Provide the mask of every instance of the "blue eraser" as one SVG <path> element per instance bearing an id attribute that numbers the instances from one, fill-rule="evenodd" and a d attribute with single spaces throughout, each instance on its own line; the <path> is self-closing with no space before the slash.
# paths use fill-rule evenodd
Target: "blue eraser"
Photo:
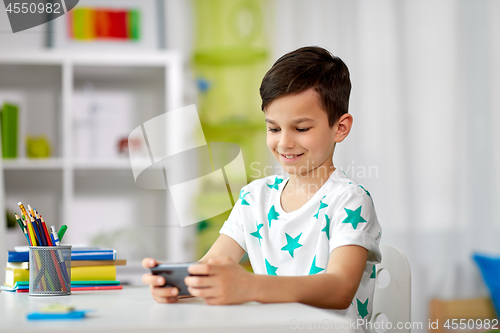
<path id="1" fill-rule="evenodd" d="M 27 319 L 30 320 L 70 320 L 81 319 L 85 317 L 85 315 L 86 311 L 70 311 L 72 312 L 64 313 L 48 313 L 36 312 L 30 313 L 27 315 Z"/>

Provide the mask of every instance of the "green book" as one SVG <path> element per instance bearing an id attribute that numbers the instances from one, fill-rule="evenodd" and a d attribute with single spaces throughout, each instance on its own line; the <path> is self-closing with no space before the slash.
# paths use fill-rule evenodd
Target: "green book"
<path id="1" fill-rule="evenodd" d="M 3 158 L 17 158 L 18 127 L 18 106 L 10 103 L 4 103 L 2 109 L 0 118 L 1 122 L 1 130 L 2 150 Z"/>

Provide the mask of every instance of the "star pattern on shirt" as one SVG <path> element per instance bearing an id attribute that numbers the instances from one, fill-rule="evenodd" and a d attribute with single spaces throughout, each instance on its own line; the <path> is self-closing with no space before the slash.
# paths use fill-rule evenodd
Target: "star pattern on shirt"
<path id="1" fill-rule="evenodd" d="M 317 266 L 316 265 L 316 256 L 315 256 L 312 263 L 309 273 L 309 275 L 316 274 L 324 270 L 325 269 Z"/>
<path id="2" fill-rule="evenodd" d="M 360 300 L 356 298 L 357 302 L 358 315 L 362 318 L 364 318 L 369 314 L 367 309 L 368 307 L 368 301 L 369 301 L 368 297 L 364 303 L 360 301 Z"/>
<path id="3" fill-rule="evenodd" d="M 326 224 L 326 225 L 321 231 L 326 233 L 327 239 L 330 240 L 330 218 L 326 215 L 328 214 L 325 214 Z"/>
<path id="4" fill-rule="evenodd" d="M 261 245 L 261 239 L 263 238 L 260 234 L 260 230 L 263 226 L 262 222 L 261 224 L 257 224 L 257 220 L 256 223 L 257 231 L 251 233 L 249 234 L 257 238 L 258 238 L 259 242 L 260 247 Z"/>
<path id="5" fill-rule="evenodd" d="M 361 217 L 361 212 L 362 206 L 360 206 L 355 210 L 351 210 L 347 208 L 344 208 L 347 214 L 347 217 L 341 222 L 344 223 L 350 223 L 354 229 L 357 229 L 358 224 L 360 223 L 367 222 L 364 218 Z"/>
<path id="6" fill-rule="evenodd" d="M 250 205 L 245 199 L 245 197 L 251 192 L 244 193 L 244 192 L 243 188 L 240 192 L 239 199 L 241 199 L 241 205 Z"/>
<path id="7" fill-rule="evenodd" d="M 298 248 L 303 246 L 303 245 L 298 243 L 301 235 L 303 234 L 301 233 L 296 237 L 294 238 L 289 235 L 290 234 L 285 233 L 285 234 L 287 241 L 287 245 L 283 246 L 281 249 L 281 250 L 288 251 L 292 258 L 294 257 L 294 250 L 296 250 Z"/>
<path id="8" fill-rule="evenodd" d="M 269 211 L 268 215 L 266 216 L 268 217 L 269 229 L 271 226 L 271 221 L 274 220 L 278 220 L 279 214 L 275 209 L 274 204 Z"/>
<path id="9" fill-rule="evenodd" d="M 283 181 L 283 179 L 276 177 L 274 183 L 275 184 L 266 184 L 269 188 L 278 190 L 279 188 L 279 183 L 280 185 Z"/>
<path id="10" fill-rule="evenodd" d="M 371 198 L 371 196 L 369 192 L 361 185 L 358 185 L 360 188 L 364 190 L 367 195 Z"/>
<path id="11" fill-rule="evenodd" d="M 324 196 L 320 201 L 320 205 L 317 212 L 314 216 L 317 220 L 318 219 L 320 210 L 323 208 L 328 207 L 328 204 L 323 203 L 322 200 L 323 199 L 327 196 Z"/>
<path id="12" fill-rule="evenodd" d="M 265 259 L 266 270 L 268 275 L 277 275 L 276 272 L 276 271 L 278 268 L 277 266 L 273 266 L 269 263 L 267 259 Z"/>
<path id="13" fill-rule="evenodd" d="M 372 274 L 370 275 L 370 279 L 375 279 L 376 277 L 376 267 L 377 266 L 373 265 Z"/>

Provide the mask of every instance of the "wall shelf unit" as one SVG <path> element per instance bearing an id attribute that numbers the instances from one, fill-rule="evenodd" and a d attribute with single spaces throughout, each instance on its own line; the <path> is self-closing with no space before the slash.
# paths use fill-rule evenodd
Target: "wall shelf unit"
<path id="1" fill-rule="evenodd" d="M 141 189 L 135 184 L 127 152 L 118 153 L 118 135 L 125 139 L 134 128 L 162 113 L 182 107 L 182 58 L 179 53 L 170 51 L 141 53 L 67 53 L 47 51 L 0 54 L 0 102 L 11 100 L 19 104 L 19 124 L 21 140 L 27 135 L 46 135 L 51 145 L 51 157 L 47 159 L 33 159 L 25 157 L 24 142 L 18 147 L 18 159 L 1 159 L 0 164 L 4 178 L 1 196 L 7 210 L 17 211 L 17 202 L 29 203 L 42 212 L 44 218 L 57 226 L 67 224 L 69 228 L 65 241 L 69 243 L 94 242 L 116 248 L 121 256 L 131 261 L 139 260 L 146 255 L 169 261 L 192 261 L 194 251 L 187 245 L 193 241 L 194 228 L 180 228 L 167 191 Z"/>

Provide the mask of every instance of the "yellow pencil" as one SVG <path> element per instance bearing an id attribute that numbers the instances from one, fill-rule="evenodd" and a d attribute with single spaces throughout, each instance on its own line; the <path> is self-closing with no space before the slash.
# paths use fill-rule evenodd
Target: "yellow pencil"
<path id="1" fill-rule="evenodd" d="M 31 242 L 31 246 L 36 246 L 38 245 L 36 239 L 36 238 L 33 227 L 27 216 L 23 215 L 22 214 L 23 219 L 25 219 L 26 224 Z"/>

